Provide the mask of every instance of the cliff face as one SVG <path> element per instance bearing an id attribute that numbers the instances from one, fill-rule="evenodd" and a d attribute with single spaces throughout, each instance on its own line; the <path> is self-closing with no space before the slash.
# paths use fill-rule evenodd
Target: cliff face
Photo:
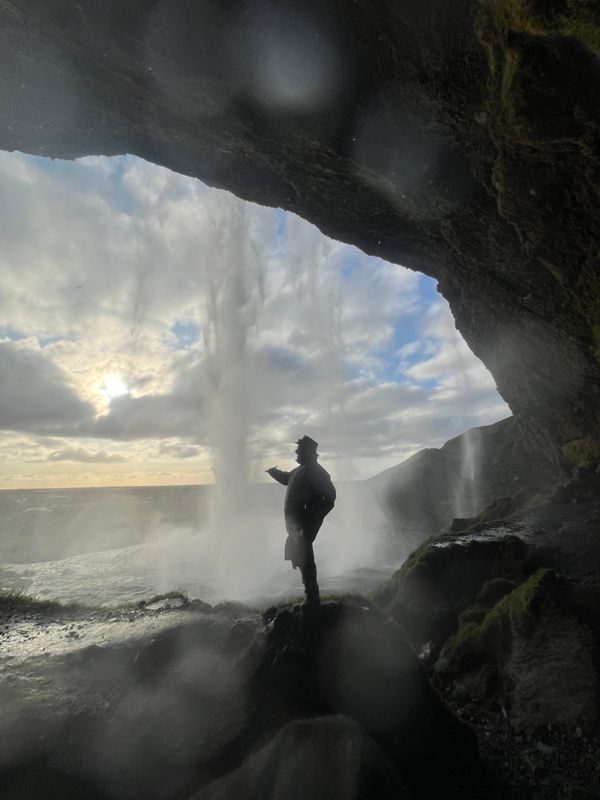
<path id="1" fill-rule="evenodd" d="M 558 468 L 600 456 L 600 270 L 597 262 L 600 215 L 597 193 L 599 170 L 600 31 L 598 6 L 591 1 L 479 0 L 344 3 L 339 0 L 276 3 L 222 0 L 127 1 L 7 0 L 0 5 L 0 59 L 1 147 L 68 159 L 87 154 L 133 153 L 265 205 L 281 206 L 313 221 L 328 235 L 437 278 L 465 340 L 493 373 L 500 391 L 536 445 L 553 457 Z"/>
<path id="2" fill-rule="evenodd" d="M 553 479 L 552 463 L 532 455 L 522 431 L 513 416 L 494 424 L 471 429 L 447 442 L 439 449 L 431 448 L 420 451 L 397 466 L 383 472 L 368 481 L 392 527 L 401 537 L 415 547 L 431 536 L 441 532 L 455 520 L 454 526 L 475 522 L 464 518 L 472 518 L 484 512 L 492 519 L 502 518 L 531 501 L 536 495 L 545 491 Z"/>

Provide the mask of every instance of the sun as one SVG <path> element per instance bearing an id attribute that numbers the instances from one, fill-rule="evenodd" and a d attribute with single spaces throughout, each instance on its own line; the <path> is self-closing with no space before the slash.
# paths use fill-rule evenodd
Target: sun
<path id="1" fill-rule="evenodd" d="M 129 389 L 124 380 L 118 374 L 108 374 L 103 377 L 100 389 L 100 394 L 109 399 L 112 399 L 128 393 Z"/>

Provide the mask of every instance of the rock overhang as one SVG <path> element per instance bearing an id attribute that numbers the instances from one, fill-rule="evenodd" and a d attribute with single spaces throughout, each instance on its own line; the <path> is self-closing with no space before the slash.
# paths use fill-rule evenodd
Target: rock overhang
<path id="1" fill-rule="evenodd" d="M 11 0 L 0 7 L 3 70 L 0 83 L 4 123 L 0 131 L 0 147 L 61 158 L 129 152 L 265 205 L 279 206 L 307 218 L 328 235 L 437 278 L 464 338 L 488 368 L 534 446 L 560 468 L 600 457 L 600 269 L 598 265 L 598 107 L 600 78 L 597 11 L 502 0 L 475 0 L 390 3 L 294 2 L 120 2 Z"/>

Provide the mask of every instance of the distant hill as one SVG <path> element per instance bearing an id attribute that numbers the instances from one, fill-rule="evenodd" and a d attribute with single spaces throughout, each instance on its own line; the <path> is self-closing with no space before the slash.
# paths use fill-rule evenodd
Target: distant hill
<path id="1" fill-rule="evenodd" d="M 444 529 L 457 517 L 472 517 L 499 498 L 513 496 L 518 492 L 533 494 L 547 489 L 554 479 L 553 467 L 534 457 L 528 449 L 517 420 L 512 416 L 491 425 L 473 428 L 447 442 L 440 448 L 430 448 L 420 451 L 397 466 L 384 471 L 367 482 L 374 492 L 387 518 L 397 533 L 417 542 Z"/>

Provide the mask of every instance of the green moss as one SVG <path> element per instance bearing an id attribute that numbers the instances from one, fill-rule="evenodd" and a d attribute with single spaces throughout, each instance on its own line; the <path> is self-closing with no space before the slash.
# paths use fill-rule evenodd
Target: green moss
<path id="1" fill-rule="evenodd" d="M 447 669 L 450 674 L 456 674 L 487 662 L 501 660 L 510 648 L 513 637 L 517 634 L 525 634 L 530 631 L 535 621 L 537 603 L 544 583 L 552 574 L 551 570 L 541 567 L 537 572 L 498 602 L 485 616 L 479 624 L 463 611 L 461 615 L 459 629 L 452 639 L 446 653 Z"/>
<path id="2" fill-rule="evenodd" d="M 446 654 L 447 664 L 446 671 L 450 674 L 456 674 L 469 668 L 472 663 L 477 663 L 483 660 L 484 646 L 485 643 L 481 635 L 481 629 L 482 625 L 471 621 L 461 624 L 452 639 Z"/>
<path id="3" fill-rule="evenodd" d="M 458 518 L 453 521 L 450 530 L 453 534 L 466 532 L 491 523 L 509 520 L 517 513 L 534 507 L 541 499 L 536 495 L 530 495 L 522 490 L 513 495 L 497 498 L 477 515 L 470 518 Z"/>
<path id="4" fill-rule="evenodd" d="M 346 592 L 347 593 L 328 593 L 321 595 L 321 602 L 333 602 L 351 607 L 372 607 L 373 604 L 371 600 L 362 594 Z"/>
<path id="5" fill-rule="evenodd" d="M 503 29 L 510 29 L 537 35 L 543 32 L 540 28 L 539 22 L 526 10 L 524 0 L 487 0 L 483 4 L 491 10 L 498 28 Z"/>
<path id="6" fill-rule="evenodd" d="M 525 122 L 521 120 L 517 111 L 519 106 L 518 88 L 520 83 L 517 75 L 528 66 L 523 63 L 522 44 L 514 34 L 527 37 L 546 38 L 550 41 L 565 38 L 576 40 L 592 55 L 600 60 L 600 31 L 599 16 L 580 2 L 574 2 L 563 14 L 554 8 L 546 9 L 539 3 L 534 6 L 531 0 L 480 0 L 480 11 L 475 22 L 474 33 L 487 54 L 490 76 L 488 111 L 492 119 L 496 117 L 494 136 L 529 142 L 529 137 Z"/>
<path id="7" fill-rule="evenodd" d="M 404 576 L 411 572 L 417 565 L 426 562 L 429 553 L 432 540 L 428 540 L 418 547 L 406 560 L 395 574 L 396 577 Z"/>
<path id="8" fill-rule="evenodd" d="M 600 440 L 593 438 L 581 438 L 570 442 L 562 446 L 562 451 L 569 462 L 575 466 L 580 466 L 600 460 Z"/>
<path id="9" fill-rule="evenodd" d="M 407 576 L 419 565 L 426 563 L 431 541 L 432 540 L 428 540 L 414 551 L 405 561 L 400 568 L 393 574 L 391 578 L 372 592 L 369 597 L 375 604 L 388 613 L 391 613 L 394 606 L 401 600 L 400 596 Z"/>
<path id="10" fill-rule="evenodd" d="M 459 630 L 470 624 L 474 624 L 479 625 L 484 619 L 489 611 L 489 606 L 485 606 L 480 604 L 476 604 L 466 608 L 466 609 L 461 612 L 458 618 L 459 624 Z"/>
<path id="11" fill-rule="evenodd" d="M 510 30 L 535 36 L 566 36 L 576 39 L 590 52 L 600 59 L 600 27 L 592 9 L 579 2 L 570 1 L 568 13 L 559 13 L 553 9 L 533 10 L 531 2 L 524 0 L 483 0 L 483 7 L 491 12 L 496 26 L 502 32 Z"/>
<path id="12" fill-rule="evenodd" d="M 521 65 L 521 57 L 519 52 L 515 49 L 507 47 L 504 51 L 503 68 L 502 73 L 500 95 L 502 105 L 506 113 L 513 117 L 512 122 L 515 123 L 514 112 L 513 86 L 515 77 L 517 74 Z"/>
<path id="13" fill-rule="evenodd" d="M 561 34 L 573 37 L 582 43 L 596 58 L 600 59 L 600 27 L 597 22 L 592 17 L 591 12 L 574 8 L 576 12 L 573 16 L 560 15 L 556 18 L 557 28 Z"/>
<path id="14" fill-rule="evenodd" d="M 488 580 L 483 584 L 477 596 L 477 602 L 487 607 L 496 603 L 516 588 L 514 582 L 502 577 L 496 577 Z"/>

